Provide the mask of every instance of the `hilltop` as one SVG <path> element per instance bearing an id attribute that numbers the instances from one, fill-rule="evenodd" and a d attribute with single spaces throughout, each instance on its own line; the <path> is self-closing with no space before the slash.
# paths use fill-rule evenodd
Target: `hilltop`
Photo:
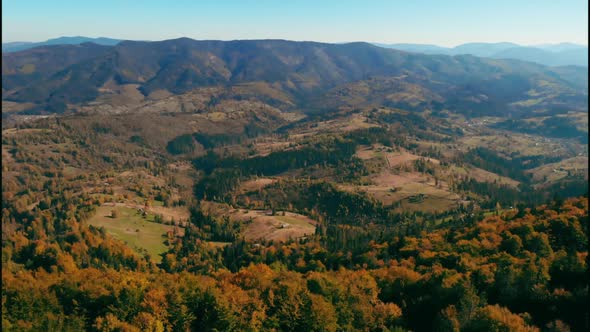
<path id="1" fill-rule="evenodd" d="M 234 97 L 255 98 L 282 108 L 291 109 L 301 108 L 321 109 L 325 104 L 358 106 L 336 91 L 345 87 L 366 100 L 383 88 L 382 84 L 393 84 L 402 95 L 390 96 L 388 102 L 392 105 L 419 105 L 424 108 L 451 109 L 455 112 L 476 116 L 517 114 L 530 111 L 531 103 L 551 111 L 562 107 L 564 99 L 572 110 L 584 110 L 587 93 L 587 75 L 580 74 L 581 69 L 565 67 L 550 67 L 514 60 L 494 60 L 465 55 L 450 56 L 418 54 L 380 48 L 366 43 L 332 44 L 278 40 L 224 41 L 199 41 L 183 38 L 159 42 L 124 41 L 114 46 L 100 46 L 91 43 L 42 47 L 19 52 L 3 54 L 3 100 L 18 103 L 34 103 L 32 107 L 20 107 L 28 114 L 60 113 L 79 109 L 84 105 L 116 95 L 134 94 L 141 100 L 156 99 L 163 94 L 179 95 L 204 86 L 232 88 Z"/>

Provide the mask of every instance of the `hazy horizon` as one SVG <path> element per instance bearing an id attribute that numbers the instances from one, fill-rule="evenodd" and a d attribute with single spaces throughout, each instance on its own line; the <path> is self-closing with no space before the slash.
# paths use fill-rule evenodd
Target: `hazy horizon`
<path id="1" fill-rule="evenodd" d="M 588 3 L 577 0 L 516 3 L 510 1 L 476 2 L 453 0 L 442 3 L 431 0 L 409 2 L 376 0 L 363 2 L 343 1 L 324 1 L 320 3 L 304 0 L 294 3 L 284 3 L 276 1 L 249 1 L 197 2 L 179 1 L 172 3 L 154 0 L 139 2 L 113 0 L 81 3 L 69 0 L 50 2 L 35 0 L 2 3 L 2 37 L 4 42 L 39 42 L 63 36 L 103 37 L 127 40 L 164 40 L 185 37 L 198 40 L 232 40 L 277 39 L 339 43 L 359 41 L 387 44 L 408 43 L 450 47 L 473 42 L 491 43 L 506 42 L 529 46 L 565 43 L 588 45 Z"/>
<path id="2" fill-rule="evenodd" d="M 165 39 L 152 40 L 124 39 L 107 36 L 101 36 L 74 35 L 70 36 L 57 36 L 42 40 L 31 41 L 27 40 L 4 41 L 3 44 L 14 43 L 40 43 L 61 38 L 91 38 L 95 39 L 104 38 L 124 41 L 126 40 L 133 41 L 154 42 L 184 38 L 192 39 L 197 41 L 214 40 L 225 41 L 248 40 L 284 40 L 298 42 L 313 42 L 333 44 L 339 44 L 360 42 L 364 42 L 377 45 L 381 44 L 384 45 L 407 44 L 439 46 L 437 47 L 452 48 L 466 44 L 477 43 L 492 44 L 507 43 L 518 44 L 516 45 L 527 47 L 537 47 L 553 45 L 569 44 L 588 47 L 588 44 L 567 41 L 551 43 L 535 44 L 524 44 L 508 41 L 482 42 L 480 41 L 470 41 L 459 44 L 447 46 L 438 44 L 406 42 L 388 42 L 388 43 L 377 41 L 357 40 L 359 41 L 328 42 L 313 40 L 297 40 L 281 38 L 257 38 L 235 39 L 197 39 L 185 36 Z"/>

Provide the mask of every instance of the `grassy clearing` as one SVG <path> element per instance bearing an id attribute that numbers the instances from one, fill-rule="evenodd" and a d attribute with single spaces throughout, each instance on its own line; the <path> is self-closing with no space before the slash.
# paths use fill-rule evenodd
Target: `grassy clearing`
<path id="1" fill-rule="evenodd" d="M 154 215 L 149 215 L 144 218 L 135 209 L 124 207 L 101 206 L 97 210 L 96 215 L 87 222 L 96 227 L 104 227 L 109 234 L 118 239 L 124 242 L 131 248 L 140 253 L 144 250 L 149 253 L 154 261 L 161 262 L 160 254 L 165 252 L 169 248 L 164 244 L 166 232 L 173 230 L 173 226 L 153 223 Z M 111 218 L 111 210 L 116 210 L 118 214 L 117 218 Z"/>
<path id="2" fill-rule="evenodd" d="M 315 233 L 315 222 L 309 218 L 299 214 L 287 212 L 283 216 L 281 211 L 274 216 L 268 215 L 263 211 L 252 210 L 238 210 L 239 212 L 232 215 L 234 218 L 238 218 L 245 221 L 251 220 L 244 231 L 244 237 L 248 240 L 255 240 L 262 239 L 278 241 L 283 241 L 292 238 L 298 238 Z"/>

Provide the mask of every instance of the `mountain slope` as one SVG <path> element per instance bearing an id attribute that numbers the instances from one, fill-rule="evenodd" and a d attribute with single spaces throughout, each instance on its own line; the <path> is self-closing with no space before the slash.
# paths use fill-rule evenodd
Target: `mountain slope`
<path id="1" fill-rule="evenodd" d="M 63 45 L 47 46 L 24 51 L 4 54 L 2 56 L 2 85 L 3 91 L 7 91 L 41 81 L 62 70 L 67 67 L 95 57 L 99 57 L 107 53 L 111 48 L 107 46 L 98 45 L 93 43 L 85 43 L 80 45 Z"/>
<path id="2" fill-rule="evenodd" d="M 570 95 L 582 100 L 587 94 L 587 78 L 567 70 L 558 70 L 522 61 L 485 59 L 466 55 L 455 56 L 425 55 L 380 48 L 366 43 L 331 44 L 277 40 L 224 41 L 197 41 L 186 38 L 157 42 L 138 42 L 126 41 L 111 47 L 88 44 L 77 46 L 44 47 L 13 54 L 3 54 L 3 84 L 5 88 L 3 99 L 18 102 L 34 102 L 47 109 L 64 111 L 68 107 L 92 101 L 101 95 L 102 88 L 109 81 L 121 86 L 133 84 L 146 96 L 158 91 L 181 94 L 200 87 L 215 86 L 232 86 L 261 82 L 273 88 L 276 95 L 289 96 L 288 104 L 304 106 L 335 88 L 346 84 L 378 78 L 396 78 L 404 85 L 417 85 L 424 89 L 423 96 L 437 96 L 436 98 L 424 97 L 423 106 L 427 106 L 434 101 L 447 108 L 470 113 L 487 113 L 506 112 L 514 109 L 513 103 L 529 100 L 531 91 L 543 97 L 560 98 Z M 574 110 L 585 105 L 570 104 Z M 51 54 L 48 58 L 43 52 Z"/>

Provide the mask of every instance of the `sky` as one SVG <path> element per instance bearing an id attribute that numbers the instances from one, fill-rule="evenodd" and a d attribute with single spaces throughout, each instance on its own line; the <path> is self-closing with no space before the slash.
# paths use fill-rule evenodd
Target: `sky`
<path id="1" fill-rule="evenodd" d="M 588 45 L 588 0 L 357 0 L 177 0 L 173 1 L 155 0 L 52 0 L 4 0 L 2 4 L 2 41 L 41 41 L 62 36 L 106 37 L 135 40 L 159 40 L 187 37 L 200 40 L 273 39 L 303 40 L 335 43 L 359 41 L 383 43 L 410 43 L 433 44 L 450 47 L 469 42 L 511 42 L 528 45 L 568 42 Z"/>

